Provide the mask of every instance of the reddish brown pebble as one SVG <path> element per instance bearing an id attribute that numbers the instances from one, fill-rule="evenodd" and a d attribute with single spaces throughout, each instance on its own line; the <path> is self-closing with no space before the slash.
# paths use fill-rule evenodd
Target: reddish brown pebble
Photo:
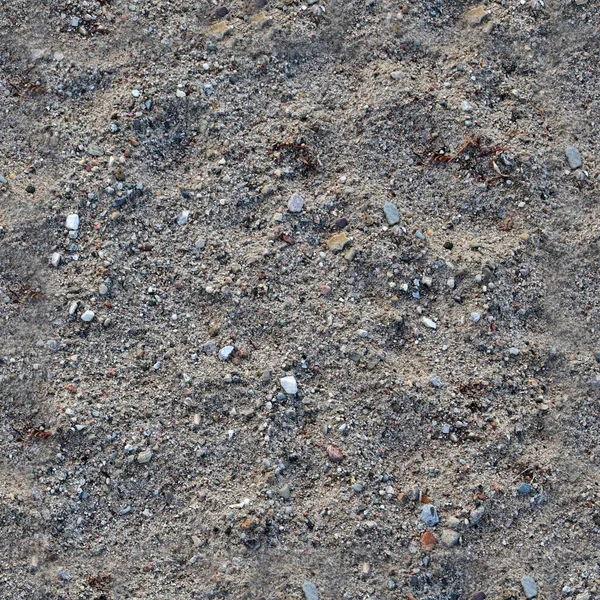
<path id="1" fill-rule="evenodd" d="M 433 550 L 436 545 L 438 541 L 436 537 L 430 532 L 426 531 L 421 538 L 421 546 L 424 551 L 428 552 Z"/>
<path id="2" fill-rule="evenodd" d="M 329 459 L 330 460 L 335 463 L 339 463 L 343 460 L 344 456 L 343 452 L 340 449 L 333 445 L 328 445 L 326 449 L 327 454 Z"/>

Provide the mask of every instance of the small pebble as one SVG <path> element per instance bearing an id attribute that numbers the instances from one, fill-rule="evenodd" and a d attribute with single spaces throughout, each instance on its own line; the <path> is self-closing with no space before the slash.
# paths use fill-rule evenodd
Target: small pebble
<path id="1" fill-rule="evenodd" d="M 54 254 L 53 252 L 51 259 L 51 263 L 53 267 L 58 267 L 60 264 L 62 258 L 60 253 L 59 252 L 55 252 Z"/>
<path id="2" fill-rule="evenodd" d="M 319 594 L 317 589 L 315 585 L 311 582 L 306 581 L 302 586 L 302 589 L 304 594 L 305 600 L 319 600 Z"/>
<path id="3" fill-rule="evenodd" d="M 421 519 L 427 526 L 432 527 L 439 523 L 439 518 L 436 507 L 431 504 L 425 504 L 421 512 Z"/>
<path id="4" fill-rule="evenodd" d="M 90 310 L 86 310 L 81 316 L 81 320 L 85 322 L 91 322 L 95 318 L 95 314 L 94 312 Z"/>
<path id="5" fill-rule="evenodd" d="M 431 384 L 433 386 L 437 388 L 441 388 L 443 385 L 442 381 L 437 377 L 433 376 L 430 376 L 429 381 Z"/>
<path id="6" fill-rule="evenodd" d="M 437 324 L 431 319 L 427 317 L 424 317 L 421 319 L 423 324 L 427 327 L 431 329 L 437 329 Z"/>
<path id="7" fill-rule="evenodd" d="M 4 176 L 0 175 L 0 185 L 7 185 L 8 183 L 8 181 Z"/>
<path id="8" fill-rule="evenodd" d="M 181 226 L 187 224 L 189 218 L 190 212 L 189 210 L 184 210 L 178 215 L 177 220 L 177 224 Z"/>
<path id="9" fill-rule="evenodd" d="M 512 356 L 518 356 L 520 353 L 519 349 L 515 347 L 510 347 L 509 350 L 509 354 Z"/>
<path id="10" fill-rule="evenodd" d="M 280 379 L 280 383 L 282 387 L 287 394 L 293 395 L 297 394 L 298 390 L 297 383 L 295 377 L 291 376 L 287 376 Z"/>
<path id="11" fill-rule="evenodd" d="M 453 242 L 451 241 L 447 241 L 445 242 L 444 243 L 444 248 L 449 250 L 453 249 Z"/>
<path id="12" fill-rule="evenodd" d="M 349 237 L 344 233 L 340 233 L 333 236 L 328 240 L 327 245 L 329 249 L 334 252 L 341 252 L 350 241 Z"/>
<path id="13" fill-rule="evenodd" d="M 400 219 L 399 211 L 396 205 L 390 202 L 384 204 L 383 209 L 387 220 L 390 226 L 399 223 Z"/>
<path id="14" fill-rule="evenodd" d="M 80 224 L 79 216 L 76 214 L 71 214 L 67 216 L 65 223 L 66 228 L 72 231 L 77 231 L 79 228 L 79 222 Z"/>
<path id="15" fill-rule="evenodd" d="M 582 160 L 581 155 L 578 149 L 573 146 L 568 146 L 565 151 L 566 156 L 570 167 L 573 170 L 580 168 L 583 164 Z"/>
<path id="16" fill-rule="evenodd" d="M 25 188 L 27 193 L 31 194 L 35 193 L 36 189 L 35 186 L 31 185 L 29 185 Z"/>
<path id="17" fill-rule="evenodd" d="M 532 490 L 532 486 L 527 483 L 522 483 L 517 489 L 517 493 L 521 495 L 527 495 L 531 494 Z"/>
<path id="18" fill-rule="evenodd" d="M 538 592 L 537 591 L 537 585 L 535 581 L 532 577 L 528 576 L 524 576 L 521 581 L 521 584 L 524 592 L 527 599 L 530 600 L 536 597 Z"/>
<path id="19" fill-rule="evenodd" d="M 225 361 L 229 360 L 233 353 L 235 348 L 231 345 L 229 345 L 224 347 L 219 350 L 219 356 L 220 360 Z"/>
<path id="20" fill-rule="evenodd" d="M 338 463 L 342 461 L 344 457 L 344 455 L 341 449 L 334 445 L 331 444 L 326 447 L 327 456 L 331 462 Z"/>
<path id="21" fill-rule="evenodd" d="M 481 314 L 477 312 L 472 312 L 471 315 L 472 320 L 476 325 L 481 319 Z"/>
<path id="22" fill-rule="evenodd" d="M 71 574 L 65 570 L 63 569 L 58 569 L 57 573 L 60 578 L 65 581 L 71 581 L 73 578 Z"/>
<path id="23" fill-rule="evenodd" d="M 137 455 L 137 462 L 141 464 L 145 464 L 149 463 L 152 458 L 153 454 L 153 452 L 149 449 L 148 449 L 141 452 Z"/>
<path id="24" fill-rule="evenodd" d="M 288 210 L 293 213 L 300 213 L 303 209 L 304 204 L 304 200 L 302 196 L 297 193 L 293 193 L 288 202 Z"/>
<path id="25" fill-rule="evenodd" d="M 450 529 L 443 529 L 441 536 L 441 540 L 442 544 L 449 548 L 454 546 L 458 544 L 460 536 L 457 532 Z"/>

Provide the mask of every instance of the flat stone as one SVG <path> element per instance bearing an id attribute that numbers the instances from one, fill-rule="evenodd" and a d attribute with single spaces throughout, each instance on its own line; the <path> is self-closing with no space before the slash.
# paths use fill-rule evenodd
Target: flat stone
<path id="1" fill-rule="evenodd" d="M 433 527 L 439 523 L 439 517 L 437 513 L 436 507 L 432 504 L 425 504 L 421 512 L 421 520 L 428 526 Z"/>
<path id="2" fill-rule="evenodd" d="M 465 12 L 463 16 L 464 19 L 469 25 L 474 26 L 481 24 L 484 21 L 490 16 L 483 5 L 479 5 Z"/>
<path id="3" fill-rule="evenodd" d="M 71 214 L 67 216 L 65 223 L 66 228 L 72 231 L 78 231 L 80 222 L 79 217 L 77 214 Z"/>
<path id="4" fill-rule="evenodd" d="M 90 144 L 87 149 L 87 153 L 91 156 L 99 157 L 104 155 L 104 150 L 100 147 L 94 144 Z"/>
<path id="5" fill-rule="evenodd" d="M 423 324 L 427 327 L 431 329 L 437 329 L 437 324 L 431 319 L 427 317 L 423 317 L 421 320 Z"/>
<path id="6" fill-rule="evenodd" d="M 149 463 L 152 458 L 153 454 L 153 452 L 149 449 L 148 449 L 138 453 L 137 458 L 137 462 L 141 464 L 145 464 Z"/>
<path id="7" fill-rule="evenodd" d="M 443 545 L 449 548 L 457 545 L 459 541 L 460 536 L 457 532 L 450 529 L 443 529 L 441 536 L 441 541 Z"/>
<path id="8" fill-rule="evenodd" d="M 350 241 L 349 237 L 344 233 L 340 233 L 333 236 L 328 240 L 327 245 L 329 249 L 334 252 L 339 252 L 343 250 Z"/>
<path id="9" fill-rule="evenodd" d="M 396 205 L 390 202 L 385 203 L 383 208 L 385 216 L 387 220 L 389 225 L 394 225 L 400 222 L 400 218 L 399 211 Z"/>
<path id="10" fill-rule="evenodd" d="M 306 581 L 302 586 L 302 589 L 304 594 L 305 600 L 319 600 L 319 593 L 315 585 L 311 582 Z"/>
<path id="11" fill-rule="evenodd" d="M 231 345 L 229 345 L 224 347 L 219 350 L 219 356 L 220 360 L 225 361 L 229 360 L 233 353 L 235 348 Z"/>
<path id="12" fill-rule="evenodd" d="M 287 376 L 280 379 L 280 383 L 282 387 L 287 394 L 294 395 L 298 392 L 298 388 L 296 380 L 293 376 Z"/>
<path id="13" fill-rule="evenodd" d="M 573 146 L 569 146 L 565 149 L 565 153 L 571 169 L 577 169 L 581 167 L 583 163 L 581 155 L 578 149 Z"/>
<path id="14" fill-rule="evenodd" d="M 303 209 L 304 204 L 304 200 L 302 196 L 297 193 L 293 193 L 288 202 L 288 210 L 293 213 L 300 213 Z"/>
<path id="15" fill-rule="evenodd" d="M 529 600 L 535 598 L 537 595 L 537 585 L 535 581 L 532 577 L 528 576 L 524 576 L 521 581 L 521 584 L 526 597 Z"/>
<path id="16" fill-rule="evenodd" d="M 177 220 L 177 224 L 181 226 L 186 225 L 189 219 L 190 211 L 188 210 L 184 210 L 178 215 Z"/>
<path id="17" fill-rule="evenodd" d="M 81 320 L 85 322 L 89 322 L 93 321 L 95 317 L 95 313 L 94 312 L 90 310 L 86 310 L 81 316 Z"/>

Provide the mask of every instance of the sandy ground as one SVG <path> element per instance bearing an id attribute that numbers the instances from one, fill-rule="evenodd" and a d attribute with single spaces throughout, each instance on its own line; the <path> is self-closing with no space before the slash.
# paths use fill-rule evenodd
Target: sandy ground
<path id="1" fill-rule="evenodd" d="M 599 59 L 600 3 L 592 0 L 498 1 L 479 5 L 463 1 L 321 0 L 311 5 L 284 0 L 233 0 L 225 5 L 175 0 L 3 1 L 0 18 L 0 597 L 9 600 L 100 599 L 413 600 L 599 598 L 600 575 L 599 405 L 600 393 L 600 134 Z"/>

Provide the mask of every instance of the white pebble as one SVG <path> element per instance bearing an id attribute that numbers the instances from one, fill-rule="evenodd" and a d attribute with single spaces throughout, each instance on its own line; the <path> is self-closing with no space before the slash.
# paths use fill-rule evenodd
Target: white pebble
<path id="1" fill-rule="evenodd" d="M 181 226 L 185 225 L 187 223 L 189 218 L 190 212 L 189 210 L 185 210 L 181 212 L 177 218 L 177 223 Z"/>
<path id="2" fill-rule="evenodd" d="M 60 253 L 56 252 L 54 254 L 53 252 L 51 259 L 51 263 L 53 267 L 58 267 L 60 263 L 62 258 Z"/>
<path id="3" fill-rule="evenodd" d="M 280 379 L 281 386 L 287 394 L 294 395 L 298 392 L 298 388 L 297 383 L 295 377 L 291 376 L 287 376 Z"/>
<path id="4" fill-rule="evenodd" d="M 226 361 L 230 358 L 234 351 L 234 346 L 230 345 L 229 345 L 220 349 L 219 353 L 219 357 L 221 361 Z"/>
<path id="5" fill-rule="evenodd" d="M 437 324 L 431 319 L 427 317 L 423 317 L 422 320 L 423 324 L 427 327 L 433 329 L 437 329 Z"/>
<path id="6" fill-rule="evenodd" d="M 95 317 L 95 313 L 91 310 L 87 310 L 82 314 L 81 319 L 82 321 L 87 322 L 91 322 Z"/>
<path id="7" fill-rule="evenodd" d="M 79 222 L 80 224 L 79 216 L 76 214 L 71 214 L 67 216 L 65 223 L 66 228 L 72 231 L 77 231 L 79 228 Z"/>

